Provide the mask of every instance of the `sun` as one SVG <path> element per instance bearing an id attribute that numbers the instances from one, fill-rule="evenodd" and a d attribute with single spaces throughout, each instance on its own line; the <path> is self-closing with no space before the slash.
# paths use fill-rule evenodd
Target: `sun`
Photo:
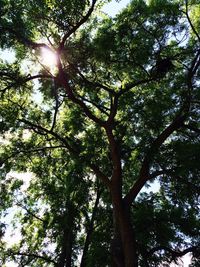
<path id="1" fill-rule="evenodd" d="M 53 52 L 46 48 L 42 48 L 41 51 L 41 63 L 46 66 L 50 68 L 56 67 L 57 63 L 57 55 Z"/>

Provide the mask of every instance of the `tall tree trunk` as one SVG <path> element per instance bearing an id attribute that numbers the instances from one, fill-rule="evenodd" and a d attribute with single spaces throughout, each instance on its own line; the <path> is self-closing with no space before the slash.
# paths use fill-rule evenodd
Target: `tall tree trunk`
<path id="1" fill-rule="evenodd" d="M 115 232 L 115 240 L 114 244 L 116 247 L 112 249 L 115 253 L 115 255 L 113 255 L 113 266 L 120 267 L 138 267 L 138 262 L 137 251 L 136 242 L 133 229 L 131 222 L 130 215 L 130 209 L 124 206 L 123 201 L 118 195 L 118 194 L 113 192 L 112 196 L 113 206 L 113 213 Z M 117 251 L 118 253 L 118 258 L 117 255 Z"/>
<path id="2" fill-rule="evenodd" d="M 57 267 L 71 267 L 72 263 L 72 250 L 73 236 L 74 212 L 74 207 L 72 201 L 69 199 L 67 199 L 65 204 L 66 206 L 66 213 L 63 219 L 64 221 L 62 225 L 63 229 L 63 234 L 62 238 L 61 251 L 58 261 Z"/>
<path id="3" fill-rule="evenodd" d="M 71 267 L 72 249 L 72 235 L 71 231 L 67 228 L 64 230 L 63 239 L 62 249 L 58 262 L 57 267 Z"/>
<path id="4" fill-rule="evenodd" d="M 120 144 L 116 137 L 114 136 L 113 132 L 113 128 L 114 118 L 117 112 L 118 97 L 115 97 L 111 113 L 109 119 L 105 128 L 109 143 L 110 147 L 111 158 L 113 167 L 110 190 L 112 200 L 113 210 L 114 226 L 116 234 L 116 239 L 119 245 L 119 249 L 121 246 L 122 256 L 120 257 L 120 261 L 116 262 L 116 267 L 138 267 L 138 261 L 137 254 L 136 243 L 130 217 L 130 205 L 125 205 L 122 198 L 122 172 L 121 155 Z"/>

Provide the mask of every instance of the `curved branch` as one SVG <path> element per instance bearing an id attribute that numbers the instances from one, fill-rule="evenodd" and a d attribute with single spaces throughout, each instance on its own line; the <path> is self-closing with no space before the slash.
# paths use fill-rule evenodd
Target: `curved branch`
<path id="1" fill-rule="evenodd" d="M 81 100 L 82 98 L 82 100 L 91 104 L 94 106 L 100 111 L 106 115 L 109 116 L 108 112 L 105 110 L 110 110 L 108 108 L 97 104 L 94 102 L 80 95 L 78 95 Z"/>
<path id="2" fill-rule="evenodd" d="M 190 252 L 196 255 L 196 254 L 199 255 L 200 253 L 199 248 L 197 246 L 193 246 L 183 250 L 182 251 L 178 250 L 174 250 L 168 247 L 164 246 L 160 246 L 156 247 L 152 249 L 148 252 L 148 255 L 152 255 L 154 253 L 158 251 L 163 250 L 170 253 L 171 255 L 172 253 L 172 257 L 176 258 L 177 257 L 181 257 L 188 253 L 190 253 Z"/>
<path id="3" fill-rule="evenodd" d="M 23 205 L 23 204 L 18 201 L 15 203 L 18 207 L 19 207 L 23 209 L 30 215 L 36 219 L 43 223 L 45 223 L 47 222 L 35 214 L 30 210 Z"/>
<path id="4" fill-rule="evenodd" d="M 25 77 L 20 77 L 17 79 L 15 81 L 4 88 L 0 90 L 0 93 L 1 91 L 4 95 L 5 92 L 13 87 L 19 86 L 25 84 L 25 83 L 35 79 L 48 79 L 50 78 L 51 80 L 52 76 L 51 75 L 39 74 L 38 75 L 34 75 L 34 76 L 29 75 L 24 78 Z M 13 79 L 15 78 L 13 77 L 11 78 Z M 8 77 L 10 78 L 11 77 L 7 76 Z"/>
<path id="5" fill-rule="evenodd" d="M 188 12 L 189 14 L 188 9 L 188 0 L 185 0 L 186 6 L 186 12 L 183 13 L 185 13 L 189 23 L 192 30 L 196 36 L 200 44 L 200 37 L 193 24 L 190 18 Z"/>
<path id="6" fill-rule="evenodd" d="M 25 119 L 19 119 L 19 121 L 32 127 L 37 129 L 38 130 L 39 130 L 46 133 L 47 134 L 49 134 L 53 136 L 57 139 L 61 141 L 70 152 L 77 153 L 77 151 L 70 145 L 69 144 L 67 141 L 71 142 L 72 141 L 69 137 L 65 136 L 64 138 L 59 135 L 53 131 L 45 128 L 43 126 L 39 125 L 36 124 Z"/>
<path id="7" fill-rule="evenodd" d="M 72 65 L 73 67 L 77 72 L 84 82 L 89 86 L 102 89 L 112 95 L 115 95 L 116 94 L 115 91 L 110 88 L 109 87 L 98 82 L 88 80 L 78 69 L 71 64 L 70 63 L 70 67 Z"/>
<path id="8" fill-rule="evenodd" d="M 20 256 L 31 257 L 39 259 L 41 259 L 47 262 L 52 263 L 53 263 L 56 267 L 57 263 L 49 257 L 33 253 L 29 253 L 23 252 L 17 251 L 19 252 L 9 251 L 11 252 L 7 254 L 10 254 L 14 256 Z"/>
<path id="9" fill-rule="evenodd" d="M 94 122 L 101 126 L 105 126 L 105 122 L 94 115 L 84 102 L 80 99 L 76 97 L 69 83 L 69 79 L 68 74 L 64 72 L 60 59 L 58 59 L 58 65 L 59 73 L 57 77 L 54 79 L 57 79 L 58 84 L 61 84 L 65 89 L 68 96 L 71 101 L 79 106 L 84 112 L 86 116 Z"/>
<path id="10" fill-rule="evenodd" d="M 125 203 L 130 206 L 132 202 L 136 197 L 140 191 L 147 181 L 151 179 L 150 172 L 150 164 L 152 161 L 154 155 L 169 136 L 175 131 L 182 127 L 184 127 L 184 122 L 187 117 L 190 110 L 191 100 L 191 93 L 193 88 L 193 84 L 192 81 L 195 74 L 197 70 L 196 66 L 200 66 L 200 49 L 199 49 L 192 62 L 187 75 L 186 82 L 188 91 L 184 101 L 183 105 L 180 109 L 179 113 L 175 119 L 172 122 L 152 143 L 146 155 L 143 160 L 138 179 L 124 198 Z"/>
<path id="11" fill-rule="evenodd" d="M 25 154 L 38 152 L 47 150 L 49 149 L 64 148 L 64 146 L 47 146 L 43 147 L 39 147 L 34 149 L 26 150 L 28 149 L 24 150 L 19 150 L 15 152 L 14 152 L 3 160 L 4 161 L 0 161 L 0 166 L 1 166 L 8 160 L 13 158 L 14 157 L 15 157 L 21 153 L 25 153 Z"/>
<path id="12" fill-rule="evenodd" d="M 153 156 L 164 142 L 171 134 L 182 126 L 185 119 L 187 115 L 185 114 L 186 115 L 181 115 L 177 116 L 169 126 L 157 137 L 151 145 L 151 146 L 143 161 L 138 180 L 137 180 L 128 193 L 125 197 L 124 200 L 127 205 L 131 205 L 131 204 L 147 181 L 151 179 L 150 172 L 149 174 L 150 168 L 150 163 L 152 159 Z"/>
<path id="13" fill-rule="evenodd" d="M 154 81 L 158 78 L 155 77 L 151 77 L 153 78 L 149 78 L 142 80 L 131 83 L 125 85 L 124 88 L 119 91 L 118 96 L 120 96 L 124 94 L 125 93 L 126 93 L 136 86 L 148 83 L 152 81 Z"/>
<path id="14" fill-rule="evenodd" d="M 27 82 L 35 79 L 52 79 L 53 76 L 52 75 L 44 74 L 38 74 L 36 75 L 32 75 L 34 76 L 29 75 L 25 78 L 24 78 L 23 82 Z"/>
<path id="15" fill-rule="evenodd" d="M 58 49 L 57 50 L 59 54 L 63 49 L 65 44 L 65 43 L 67 39 L 68 38 L 82 25 L 86 22 L 92 13 L 94 9 L 95 5 L 97 1 L 98 0 L 92 0 L 92 4 L 88 11 L 86 15 L 82 17 L 82 19 L 74 26 L 63 36 L 62 41 L 61 41 Z"/>
<path id="16" fill-rule="evenodd" d="M 57 140 L 61 141 L 71 154 L 78 158 L 84 162 L 86 162 L 91 169 L 103 182 L 109 189 L 110 185 L 110 181 L 106 175 L 100 170 L 98 166 L 90 162 L 90 160 L 86 160 L 83 156 L 82 158 L 80 154 L 80 149 L 78 145 L 77 144 L 73 144 L 73 148 L 69 143 L 69 142 L 74 142 L 68 137 L 63 137 L 51 130 L 49 130 L 39 125 L 33 123 L 25 119 L 19 119 L 19 121 L 32 127 L 47 134 L 49 134 L 56 138 Z"/>
<path id="17" fill-rule="evenodd" d="M 169 175 L 174 173 L 174 170 L 170 169 L 162 169 L 164 170 L 159 170 L 155 171 L 150 174 L 149 175 L 149 180 L 152 180 L 162 175 L 169 174 Z"/>
<path id="18" fill-rule="evenodd" d="M 25 45 L 29 47 L 34 49 L 41 48 L 45 48 L 51 51 L 53 50 L 46 44 L 44 43 L 37 43 L 27 38 L 20 33 L 16 31 L 15 31 L 13 27 L 12 28 L 8 26 L 1 26 L 0 24 L 0 31 L 3 32 L 7 32 L 15 36 L 18 42 L 20 42 Z"/>

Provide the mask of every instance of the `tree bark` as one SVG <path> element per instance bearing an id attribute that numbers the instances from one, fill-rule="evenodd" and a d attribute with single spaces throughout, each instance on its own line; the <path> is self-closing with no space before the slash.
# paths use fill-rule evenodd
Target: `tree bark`
<path id="1" fill-rule="evenodd" d="M 61 252 L 58 260 L 57 267 L 71 267 L 72 265 L 72 251 L 73 235 L 74 213 L 74 208 L 73 204 L 70 199 L 67 199 L 65 204 L 66 206 L 66 213 L 63 219 L 64 219 L 63 226 L 63 232 L 61 248 Z"/>
<path id="2" fill-rule="evenodd" d="M 63 237 L 63 241 L 61 254 L 58 262 L 57 267 L 71 267 L 72 255 L 72 238 L 71 236 L 72 234 L 70 230 L 66 228 L 64 231 Z"/>
<path id="3" fill-rule="evenodd" d="M 113 210 L 113 215 L 115 235 L 114 240 L 113 255 L 113 266 L 120 267 L 138 267 L 137 247 L 132 224 L 131 223 L 130 213 L 130 209 L 125 206 L 122 199 L 119 195 L 118 193 L 113 190 L 112 194 Z"/>

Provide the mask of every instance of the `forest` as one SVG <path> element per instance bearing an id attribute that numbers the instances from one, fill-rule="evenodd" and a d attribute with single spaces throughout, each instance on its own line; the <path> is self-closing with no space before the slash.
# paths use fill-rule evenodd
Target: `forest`
<path id="1" fill-rule="evenodd" d="M 183 266 L 181 259 L 185 254 L 192 258 L 189 267 L 198 267 L 200 263 L 200 214 L 199 210 L 200 174 L 199 154 L 200 150 L 200 0 L 132 0 L 113 17 L 101 10 L 110 1 L 115 9 L 121 0 L 0 0 L 0 54 L 5 56 L 0 61 L 0 266 L 5 267 L 153 267 Z M 9 54 L 14 56 L 9 61 Z"/>

